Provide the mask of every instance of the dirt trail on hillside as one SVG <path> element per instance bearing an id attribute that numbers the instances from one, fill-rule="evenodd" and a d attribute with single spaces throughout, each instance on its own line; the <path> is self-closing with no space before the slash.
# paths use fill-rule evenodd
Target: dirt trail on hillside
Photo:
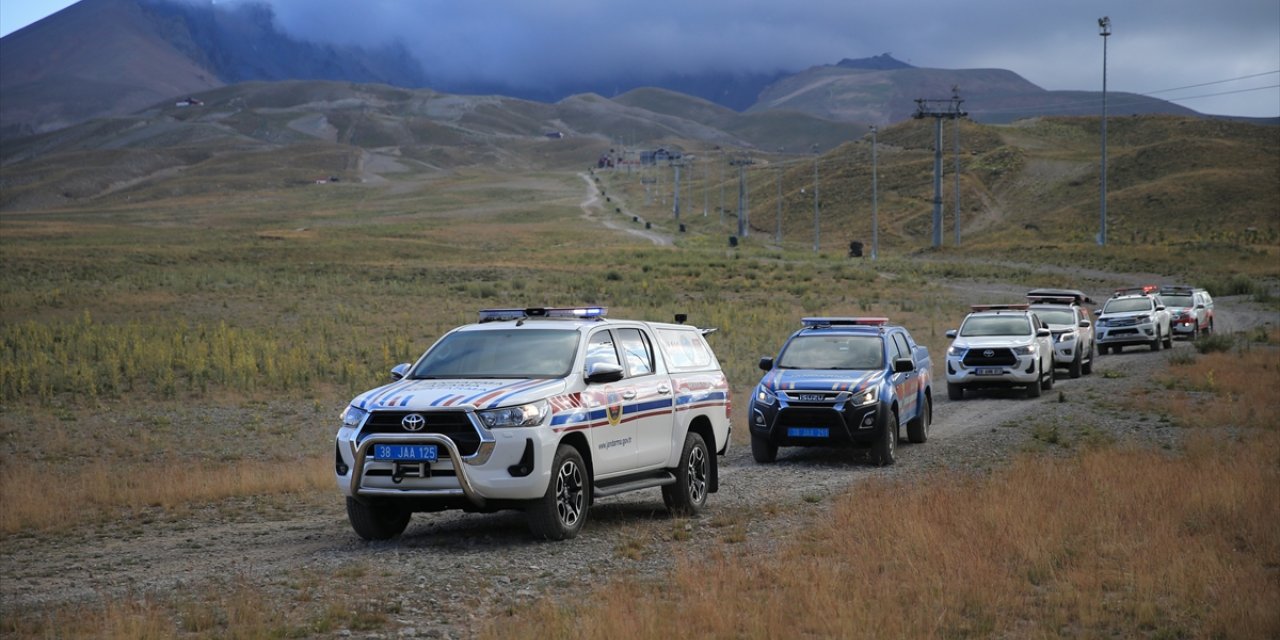
<path id="1" fill-rule="evenodd" d="M 585 219 L 602 224 L 611 229 L 623 231 L 645 238 L 659 246 L 670 246 L 674 243 L 669 236 L 649 230 L 637 228 L 631 225 L 637 224 L 641 225 L 645 224 L 644 219 L 630 213 L 628 209 L 620 203 L 616 206 L 622 211 L 611 216 L 609 211 L 605 210 L 600 201 L 600 191 L 597 185 L 588 174 L 582 173 L 578 175 L 587 183 L 587 192 L 586 197 L 580 204 Z M 620 222 L 617 218 L 636 219 L 626 223 Z"/>
<path id="2" fill-rule="evenodd" d="M 1113 401 L 1153 384 L 1152 377 L 1167 368 L 1170 353 L 1133 348 L 1098 359 L 1094 374 L 1073 380 L 1061 378 L 1041 399 L 1023 399 L 1020 393 L 994 391 L 949 402 L 941 375 L 944 353 L 935 353 L 934 422 L 928 443 L 900 446 L 898 464 L 884 468 L 871 467 L 859 451 L 783 448 L 776 464 L 758 465 L 753 461 L 742 430 L 746 399 L 734 397 L 736 443 L 721 461 L 722 486 L 701 516 L 678 521 L 667 514 L 657 489 L 600 500 L 579 539 L 560 543 L 534 543 L 519 512 L 481 515 L 452 512 L 416 515 L 402 539 L 378 543 L 364 543 L 349 529 L 338 490 L 319 496 L 245 498 L 202 507 L 187 514 L 117 521 L 39 534 L 0 537 L 0 619 L 70 603 L 177 593 L 193 599 L 244 580 L 292 608 L 310 603 L 341 602 L 351 606 L 384 603 L 390 629 L 377 637 L 468 637 L 494 616 L 544 596 L 580 601 L 591 589 L 619 575 L 661 578 L 682 557 L 721 551 L 732 557 L 764 553 L 829 510 L 832 498 L 869 479 L 917 482 L 934 470 L 984 471 L 1000 466 L 1030 442 L 1037 429 L 1057 428 L 1068 441 L 1083 427 L 1115 439 L 1159 447 L 1176 445 L 1180 430 L 1158 420 L 1143 419 Z M 1219 331 L 1244 330 L 1277 321 L 1277 314 L 1240 299 L 1218 299 Z M 955 284 L 977 296 L 1001 290 L 1001 284 Z M 323 636 L 346 637 L 359 632 L 338 627 Z M 1190 343 L 1176 342 L 1174 353 L 1192 349 Z M 591 216 L 591 197 L 582 203 L 585 217 Z M 659 244 L 657 234 L 641 234 Z"/>

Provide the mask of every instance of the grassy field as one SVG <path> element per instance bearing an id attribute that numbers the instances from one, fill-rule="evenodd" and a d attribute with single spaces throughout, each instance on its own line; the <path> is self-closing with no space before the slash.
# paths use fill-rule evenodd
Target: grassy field
<path id="1" fill-rule="evenodd" d="M 969 249 L 923 250 L 927 232 L 917 193 L 887 194 L 885 243 L 877 263 L 844 255 L 849 238 L 866 238 L 862 215 L 835 214 L 835 203 L 863 201 L 857 145 L 822 160 L 850 166 L 825 177 L 832 232 L 817 254 L 804 226 L 813 205 L 798 192 L 812 178 L 810 159 L 782 159 L 786 242 L 775 244 L 765 221 L 735 250 L 727 245 L 737 221 L 716 211 L 719 182 L 694 182 L 682 232 L 659 197 L 646 206 L 640 175 L 596 173 L 608 200 L 596 215 L 635 225 L 609 205 L 624 205 L 676 241 L 673 247 L 654 246 L 582 217 L 583 181 L 570 171 L 501 175 L 478 170 L 397 178 L 385 190 L 354 184 L 263 185 L 247 167 L 226 167 L 228 190 L 170 180 L 114 192 L 87 205 L 4 213 L 0 227 L 0 536 L 57 535 L 59 528 L 161 517 L 181 520 L 184 509 L 246 498 L 334 501 L 328 464 L 335 418 L 352 394 L 381 383 L 391 365 L 416 358 L 436 337 L 487 307 L 601 304 L 616 316 L 667 320 L 680 311 L 698 325 L 719 327 L 711 339 L 739 399 L 758 378 L 757 359 L 772 354 L 805 315 L 885 315 L 904 325 L 941 361 L 946 331 L 960 321 L 968 304 L 947 285 L 957 281 L 1002 283 L 1008 287 L 1069 286 L 1100 292 L 1125 284 L 1107 272 L 1163 273 L 1268 302 L 1280 274 L 1272 224 L 1256 244 L 1205 234 L 1188 246 L 1165 239 L 1100 248 L 1074 236 L 1027 245 L 1025 228 Z M 646 597 L 654 606 L 595 609 L 553 604 L 539 607 L 529 632 L 595 637 L 701 630 L 714 635 L 844 634 L 852 628 L 884 628 L 884 635 L 1037 635 L 1264 636 L 1277 631 L 1276 600 L 1276 417 L 1261 401 L 1277 384 L 1274 350 L 1205 354 L 1186 366 L 1212 371 L 1210 378 L 1174 377 L 1162 389 L 1169 406 L 1143 405 L 1216 438 L 1223 423 L 1237 426 L 1228 439 L 1195 440 L 1173 455 L 1105 448 L 1049 463 L 1032 455 L 985 479 L 940 476 L 918 486 L 875 485 L 836 509 L 831 519 L 781 551 L 792 562 L 771 564 L 693 558 L 673 580 L 679 589 L 694 589 L 693 576 L 710 570 L 724 578 L 713 597 Z M 254 608 L 265 587 L 231 579 L 202 593 L 161 597 L 153 593 L 5 621 L 5 634 L 127 637 L 304 635 L 336 629 L 388 629 L 388 612 L 327 600 L 304 573 L 286 577 L 311 599 L 284 613 Z M 785 585 L 806 571 L 819 572 L 833 597 L 847 584 L 860 585 L 853 609 L 814 597 L 806 609 L 757 605 L 797 598 Z M 894 527 L 851 530 L 855 514 L 905 493 L 914 509 Z M 756 220 L 772 221 L 774 173 L 765 171 L 751 187 Z M 602 602 L 620 604 L 654 594 L 650 586 L 622 581 L 601 594 Z M 826 560 L 854 553 L 879 559 L 853 567 Z M 892 172 L 920 173 L 919 161 L 908 158 Z M 725 175 L 730 209 L 736 206 L 736 178 Z M 1007 532 L 1015 544 L 992 545 L 993 532 Z M 742 602 L 725 610 L 708 603 L 737 596 Z M 992 585 L 989 594 L 962 587 L 970 581 Z M 997 136 L 985 142 L 994 155 L 1006 141 Z M 1170 492 L 1191 478 L 1198 492 Z M 1078 494 L 1069 505 L 1047 497 Z M 27 488 L 44 483 L 37 500 Z"/>

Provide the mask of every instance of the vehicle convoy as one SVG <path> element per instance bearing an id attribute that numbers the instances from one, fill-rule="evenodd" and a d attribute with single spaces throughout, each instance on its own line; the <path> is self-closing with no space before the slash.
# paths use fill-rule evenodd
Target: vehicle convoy
<path id="1" fill-rule="evenodd" d="M 1065 289 L 1035 289 L 1025 294 L 1030 307 L 1051 330 L 1053 340 L 1054 362 L 1055 367 L 1067 369 L 1071 378 L 1078 378 L 1083 374 L 1091 374 L 1095 355 L 1094 329 L 1090 314 L 1083 305 L 1094 303 L 1087 295 L 1077 290 Z"/>
<path id="2" fill-rule="evenodd" d="M 996 387 L 1025 387 L 1027 397 L 1039 397 L 1043 390 L 1051 389 L 1055 380 L 1053 337 L 1050 328 L 1028 304 L 971 305 L 972 311 L 966 317 L 958 330 L 947 330 L 946 337 L 954 339 L 947 352 L 946 369 L 948 397 L 952 400 L 962 400 L 966 390 Z"/>
<path id="3" fill-rule="evenodd" d="M 1155 286 L 1149 285 L 1142 287 L 1118 289 L 1097 313 L 1097 341 L 1099 352 L 1104 355 L 1113 350 L 1119 354 L 1124 346 L 1137 345 L 1148 345 L 1152 351 L 1173 347 L 1170 315 Z"/>
<path id="4" fill-rule="evenodd" d="M 1212 333 L 1214 324 L 1214 304 L 1211 296 L 1205 289 L 1186 286 L 1161 286 L 1160 294 L 1170 315 L 1171 334 L 1175 336 L 1184 336 L 1193 340 L 1202 335 Z"/>
<path id="5" fill-rule="evenodd" d="M 815 317 L 802 319 L 803 327 L 789 337 L 776 357 L 762 357 L 758 366 L 766 372 L 751 396 L 748 418 L 754 460 L 760 463 L 775 462 L 779 446 L 870 447 L 872 461 L 882 466 L 895 463 L 896 445 L 904 426 L 909 441 L 922 444 L 928 438 L 932 416 L 931 360 L 926 347 L 916 344 L 904 327 L 888 324 L 886 318 Z"/>
<path id="6" fill-rule="evenodd" d="M 478 323 L 461 326 L 443 335 L 414 364 L 404 363 L 392 368 L 393 382 L 357 396 L 343 412 L 335 443 L 335 473 L 353 530 L 364 539 L 388 539 L 403 533 L 413 513 L 451 509 L 485 512 L 507 509 L 524 509 L 534 536 L 556 540 L 577 536 L 595 499 L 633 490 L 660 487 L 666 506 L 677 513 L 695 514 L 718 488 L 718 455 L 726 454 L 731 438 L 729 385 L 701 329 L 687 325 L 607 319 L 605 308 L 484 309 Z"/>

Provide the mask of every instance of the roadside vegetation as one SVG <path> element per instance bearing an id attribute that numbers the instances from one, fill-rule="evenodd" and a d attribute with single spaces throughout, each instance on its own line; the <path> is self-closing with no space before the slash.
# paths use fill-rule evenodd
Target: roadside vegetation
<path id="1" fill-rule="evenodd" d="M 878 261 L 847 256 L 849 240 L 868 241 L 867 210 L 865 143 L 852 143 L 823 158 L 823 251 L 812 251 L 812 158 L 781 158 L 785 242 L 772 241 L 776 172 L 752 173 L 752 236 L 733 249 L 734 212 L 716 210 L 720 186 L 736 209 L 736 176 L 694 169 L 681 229 L 660 197 L 648 203 L 638 175 L 601 171 L 587 174 L 604 192 L 599 212 L 580 216 L 584 181 L 568 171 L 499 176 L 469 168 L 419 181 L 398 175 L 387 189 L 342 182 L 281 188 L 258 177 L 275 165 L 217 165 L 236 174 L 231 193 L 191 177 L 119 189 L 85 204 L 35 211 L 5 211 L 0 226 L 0 551 L 72 529 L 180 521 L 193 510 L 270 508 L 270 504 L 339 504 L 331 475 L 332 437 L 339 411 L 354 393 L 382 383 L 392 365 L 415 358 L 438 336 L 489 306 L 608 305 L 613 315 L 663 321 L 685 312 L 694 324 L 719 328 L 710 338 L 732 384 L 737 446 L 745 446 L 744 398 L 760 374 L 755 366 L 809 315 L 876 315 L 905 325 L 943 367 L 944 333 L 962 318 L 968 304 L 948 283 L 994 283 L 991 302 L 1012 302 L 1025 287 L 1060 285 L 1100 292 L 1122 285 L 1106 272 L 1168 273 L 1221 295 L 1244 295 L 1275 310 L 1280 247 L 1273 220 L 1229 215 L 1232 237 L 1202 225 L 1156 237 L 1119 234 L 1116 245 L 1097 249 L 1084 231 L 1053 238 L 1053 228 L 978 221 L 964 248 L 924 249 L 928 223 L 921 132 L 908 128 L 886 136 L 882 245 Z M 1186 429 L 1186 445 L 1155 453 L 1046 429 L 1043 439 L 1084 443 L 1049 457 L 1033 451 L 985 477 L 940 474 L 912 484 L 872 482 L 835 501 L 830 519 L 781 542 L 769 559 L 688 558 L 669 589 L 621 579 L 580 604 L 552 602 L 512 613 L 502 628 L 552 636 L 763 635 L 964 635 L 1275 636 L 1277 624 L 1277 416 L 1266 400 L 1278 387 L 1275 333 L 1211 339 L 1192 358 L 1172 363 L 1157 393 L 1124 401 Z M 342 589 L 331 589 L 329 570 L 306 568 L 262 582 L 238 576 L 172 594 L 136 593 L 0 616 L 0 634 L 28 637 L 303 637 L 343 630 L 384 632 L 398 625 L 387 577 L 355 563 L 338 569 Z M 1010 146 L 1041 131 L 968 131 L 980 155 L 966 160 L 990 178 L 972 196 L 989 198 L 1027 159 Z M 602 217 L 641 229 L 625 209 L 676 243 L 656 247 L 601 226 Z M 1158 221 L 1162 208 L 1135 198 L 1131 216 Z M 725 541 L 742 542 L 741 522 L 712 523 Z M 1054 225 L 1086 216 L 1064 198 Z M 1232 132 L 1226 137 L 1247 161 L 1257 153 Z M 1005 207 L 1017 209 L 1031 197 L 1011 189 Z M 1052 130 L 1067 139 L 1084 134 L 1070 122 Z M 624 542 L 618 554 L 644 554 Z"/>

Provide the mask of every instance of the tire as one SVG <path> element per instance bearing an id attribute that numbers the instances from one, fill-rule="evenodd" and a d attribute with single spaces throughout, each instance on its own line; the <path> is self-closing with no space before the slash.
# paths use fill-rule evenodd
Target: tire
<path id="1" fill-rule="evenodd" d="M 1042 378 L 1042 390 L 1051 390 L 1056 382 L 1056 369 L 1051 362 L 1047 373 L 1047 377 Z"/>
<path id="2" fill-rule="evenodd" d="M 551 478 L 544 497 L 533 500 L 526 510 L 530 529 L 535 537 L 550 540 L 563 540 L 573 538 L 579 533 L 587 518 L 591 492 L 591 480 L 581 454 L 572 446 L 561 444 L 557 450 L 553 463 Z"/>
<path id="3" fill-rule="evenodd" d="M 756 462 L 763 464 L 772 463 L 776 460 L 778 447 L 769 441 L 766 437 L 751 433 L 751 448 L 753 457 Z"/>
<path id="4" fill-rule="evenodd" d="M 1083 362 L 1083 355 L 1082 350 L 1077 350 L 1076 355 L 1069 368 L 1069 376 L 1074 379 L 1081 377 L 1083 370 L 1084 363 Z"/>
<path id="5" fill-rule="evenodd" d="M 411 518 L 411 512 L 397 507 L 377 504 L 368 504 L 347 496 L 346 501 L 347 514 L 353 530 L 364 540 L 387 540 L 400 535 L 406 528 Z"/>
<path id="6" fill-rule="evenodd" d="M 1106 345 L 1097 345 L 1097 352 L 1101 355 L 1107 355 L 1109 352 L 1109 347 Z"/>
<path id="7" fill-rule="evenodd" d="M 896 460 L 896 445 L 898 438 L 897 428 L 898 417 L 895 411 L 881 411 L 880 433 L 871 450 L 871 461 L 877 466 L 892 466 Z"/>
<path id="8" fill-rule="evenodd" d="M 1190 338 L 1192 342 L 1197 341 L 1202 335 L 1202 331 L 1198 321 L 1195 325 L 1192 333 Z"/>
<path id="9" fill-rule="evenodd" d="M 964 387 L 956 384 L 948 383 L 947 386 L 948 396 L 949 400 L 956 401 L 963 400 L 964 396 Z"/>
<path id="10" fill-rule="evenodd" d="M 1036 380 L 1026 386 L 1026 398 L 1037 398 L 1041 396 L 1042 392 L 1042 372 L 1037 371 L 1038 374 Z"/>
<path id="11" fill-rule="evenodd" d="M 926 395 L 923 399 L 924 404 L 916 418 L 909 421 L 907 425 L 907 430 L 908 440 L 912 443 L 923 443 L 927 441 L 931 424 L 931 420 L 932 404 L 930 396 Z"/>
<path id="12" fill-rule="evenodd" d="M 1173 349 L 1173 339 L 1174 337 L 1171 327 L 1169 333 L 1165 335 L 1164 340 L 1164 348 L 1169 349 Z"/>
<path id="13" fill-rule="evenodd" d="M 1082 372 L 1084 375 L 1088 375 L 1092 374 L 1094 361 L 1096 359 L 1098 352 L 1096 346 L 1091 348 L 1088 360 L 1082 364 Z"/>
<path id="14" fill-rule="evenodd" d="M 676 515 L 689 516 L 697 514 L 703 507 L 707 500 L 711 466 L 708 449 L 702 436 L 693 432 L 687 434 L 678 467 L 675 471 L 676 484 L 661 487 L 665 505 Z"/>
<path id="15" fill-rule="evenodd" d="M 1163 337 L 1158 327 L 1157 329 L 1156 336 L 1154 341 L 1150 345 L 1151 351 L 1156 352 L 1161 350 L 1163 341 Z"/>

